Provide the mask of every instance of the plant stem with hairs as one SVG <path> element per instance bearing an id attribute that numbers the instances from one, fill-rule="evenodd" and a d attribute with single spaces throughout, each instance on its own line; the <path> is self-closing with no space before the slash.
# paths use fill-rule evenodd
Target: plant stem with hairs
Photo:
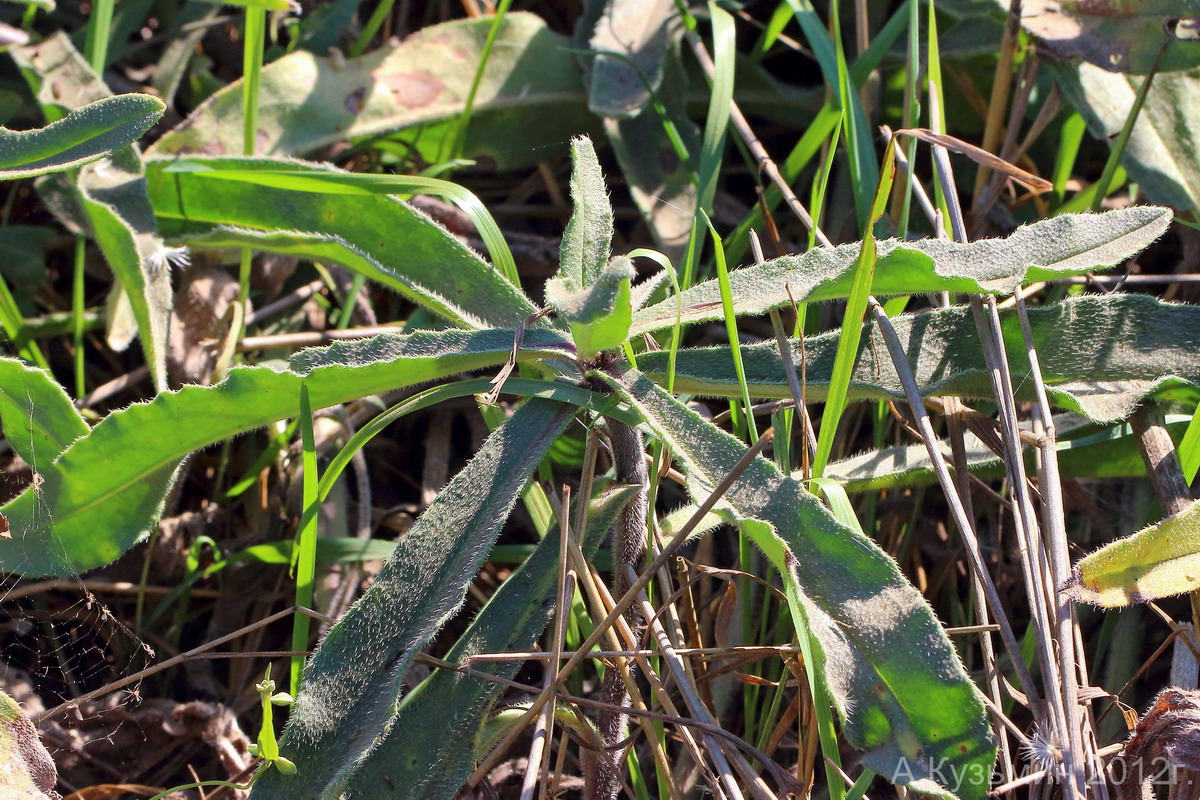
<path id="1" fill-rule="evenodd" d="M 616 480 L 639 487 L 636 495 L 623 510 L 614 526 L 612 547 L 614 567 L 612 580 L 614 597 L 621 598 L 631 587 L 624 567 L 638 571 L 645 553 L 648 486 L 643 437 L 637 429 L 609 419 L 607 427 Z M 585 752 L 586 800 L 614 800 L 620 792 L 624 748 L 619 746 L 627 736 L 628 718 L 626 714 L 614 711 L 602 711 L 597 716 L 597 725 L 605 750 L 599 753 Z M 601 702 L 623 707 L 629 706 L 629 696 L 619 671 L 613 668 L 606 671 L 598 694 Z M 636 604 L 631 604 L 624 617 L 632 630 L 639 631 L 643 621 Z"/>

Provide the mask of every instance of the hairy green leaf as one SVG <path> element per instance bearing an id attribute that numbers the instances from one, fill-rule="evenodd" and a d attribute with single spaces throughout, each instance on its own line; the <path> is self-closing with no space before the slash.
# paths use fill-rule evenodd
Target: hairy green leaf
<path id="1" fill-rule="evenodd" d="M 884 776 L 897 776 L 920 791 L 947 795 L 947 788 L 966 800 L 986 797 L 996 747 L 981 699 L 936 617 L 920 593 L 904 579 L 894 561 L 866 536 L 838 521 L 826 507 L 797 481 L 781 474 L 770 461 L 757 457 L 722 497 L 721 504 L 732 510 L 791 585 L 808 626 L 824 650 L 824 677 L 844 721 L 843 730 L 849 742 L 864 751 L 864 763 Z M 699 501 L 708 495 L 745 452 L 745 445 L 712 425 L 644 376 L 631 371 L 619 378 L 607 378 L 676 456 L 688 474 L 691 495 Z M 968 776 L 958 787 L 939 787 L 934 778 L 951 774 Z"/>
<path id="2" fill-rule="evenodd" d="M 28 365 L 17 359 L 0 356 L 0 419 L 5 437 L 15 452 L 37 472 L 49 466 L 72 442 L 88 433 L 89 428 L 61 385 L 57 383 L 47 371 Z"/>
<path id="3" fill-rule="evenodd" d="M 133 312 L 145 357 L 156 387 L 160 392 L 167 387 L 166 356 L 169 319 L 173 305 L 169 260 L 176 257 L 168 252 L 156 229 L 154 214 L 147 197 L 143 165 L 137 147 L 127 147 L 106 161 L 90 165 L 80 172 L 78 184 L 82 207 L 88 218 L 95 238 L 117 278 Z"/>
<path id="4" fill-rule="evenodd" d="M 27 131 L 14 131 L 0 127 L 0 179 L 12 180 L 68 170 L 96 161 L 132 144 L 162 116 L 166 106 L 157 98 L 143 94 L 127 94 L 99 100 L 83 106 L 43 128 Z"/>
<path id="5" fill-rule="evenodd" d="M 205 173 L 171 169 L 171 161 L 160 160 L 147 163 L 150 197 L 164 234 L 174 240 L 213 245 L 250 244 L 258 248 L 313 256 L 340 263 L 386 285 L 464 327 L 516 327 L 537 310 L 522 292 L 443 228 L 401 200 L 386 195 L 303 192 L 204 177 Z M 192 161 L 207 169 L 342 174 L 333 168 L 284 159 L 198 158 Z"/>
<path id="6" fill-rule="evenodd" d="M 1139 206 L 1100 214 L 1065 215 L 1024 226 L 1004 239 L 980 240 L 966 244 L 934 239 L 907 242 L 893 239 L 877 242 L 878 259 L 872 290 L 876 297 L 938 291 L 1010 293 L 1022 283 L 1055 278 L 1114 266 L 1147 246 L 1164 232 L 1173 218 L 1169 209 Z M 790 305 L 791 300 L 811 302 L 847 297 L 851 284 L 851 268 L 859 255 L 859 244 L 818 248 L 733 271 L 730 276 L 737 314 L 758 314 Z M 684 324 L 723 318 L 717 281 L 709 280 L 682 293 Z M 676 306 L 673 298 L 635 313 L 631 334 L 635 335 L 667 327 L 675 322 Z"/>
<path id="7" fill-rule="evenodd" d="M 1147 602 L 1200 589 L 1200 503 L 1193 503 L 1181 512 L 1141 531 L 1111 543 L 1081 560 L 1077 565 L 1072 576 L 1060 590 L 1077 602 L 1086 602 L 1109 608 Z"/>
<path id="8" fill-rule="evenodd" d="M 591 140 L 586 137 L 579 137 L 571 141 L 573 168 L 570 185 L 573 210 L 561 243 L 559 277 L 568 291 L 576 291 L 593 283 L 599 278 L 608 260 L 613 232 L 613 213 L 601 169 Z"/>
<path id="9" fill-rule="evenodd" d="M 300 51 L 285 56 L 262 68 L 257 152 L 262 155 L 305 155 L 333 143 L 361 137 L 391 134 L 390 139 L 429 162 L 437 162 L 443 141 L 453 134 L 493 19 L 485 17 L 426 27 L 394 46 L 387 46 L 356 59 L 337 59 Z M 587 111 L 582 73 L 565 37 L 551 31 L 538 16 L 513 11 L 504 18 L 476 95 L 463 155 L 486 160 L 508 169 L 530 166 L 547 158 L 547 150 L 561 151 L 562 142 L 596 124 Z M 190 120 L 163 136 L 148 153 L 149 157 L 185 154 L 234 155 L 242 153 L 242 81 L 238 81 L 216 93 Z"/>
<path id="10" fill-rule="evenodd" d="M 1182 211 L 1200 208 L 1200 148 L 1193 133 L 1193 122 L 1200 111 L 1200 67 L 1185 71 L 1156 75 L 1121 157 L 1121 163 L 1150 199 L 1154 202 L 1172 206 Z M 1086 120 L 1093 136 L 1111 143 L 1123 128 L 1130 108 L 1145 77 L 1112 73 L 1086 63 L 1048 61 L 1044 62 L 1067 99 Z"/>
<path id="11" fill-rule="evenodd" d="M 1050 400 L 1061 408 L 1081 413 L 1095 421 L 1108 422 L 1126 418 L 1147 395 L 1195 402 L 1200 396 L 1200 307 L 1168 304 L 1144 295 L 1112 295 L 1071 298 L 1059 304 L 1028 310 L 1033 336 Z M 989 398 L 992 394 L 982 349 L 969 308 L 949 308 L 895 318 L 895 328 L 923 394 Z M 709 396 L 738 397 L 740 390 L 728 347 L 681 349 L 676 360 L 676 391 Z M 903 388 L 879 331 L 870 324 L 861 344 L 849 388 L 849 399 L 904 399 Z M 797 372 L 805 371 L 807 398 L 818 401 L 827 396 L 839 334 L 832 332 L 807 339 L 802 350 L 798 342 L 791 348 Z M 777 346 L 771 342 L 741 348 L 751 396 L 763 398 L 791 398 Z M 1003 310 L 1001 321 L 1018 399 L 1036 400 L 1017 313 Z M 637 359 L 646 374 L 661 382 L 667 378 L 668 353 L 654 351 Z"/>
<path id="12" fill-rule="evenodd" d="M 572 290 L 566 277 L 557 277 L 546 283 L 546 300 L 559 317 L 570 324 L 572 336 L 581 358 L 590 358 L 602 351 L 618 348 L 627 340 L 632 315 L 631 284 L 636 272 L 631 260 L 623 255 L 610 260 L 595 279 L 583 288 Z"/>
<path id="13" fill-rule="evenodd" d="M 459 472 L 400 541 L 395 552 L 366 593 L 329 632 L 305 668 L 299 696 L 281 742 L 281 752 L 296 764 L 298 774 L 286 777 L 274 771 L 263 774 L 252 789 L 253 800 L 338 797 L 358 761 L 388 728 L 407 664 L 462 604 L 465 593 L 513 506 L 526 479 L 572 417 L 574 406 L 533 398 L 493 433 L 465 468 Z"/>
<path id="14" fill-rule="evenodd" d="M 470 772 L 476 735 L 503 687 L 498 682 L 440 669 L 404 697 L 385 737 L 373 748 L 351 778 L 343 795 L 348 800 L 385 797 L 394 800 L 454 800 Z M 475 654 L 529 651 L 553 615 L 559 560 L 559 532 L 553 528 L 528 558 L 500 587 L 444 659 L 459 664 Z M 588 529 L 581 546 L 586 557 L 591 558 L 619 513 L 635 492 L 635 488 L 624 486 L 611 489 L 593 501 L 588 517 Z M 519 661 L 477 663 L 474 669 L 510 680 L 522 665 Z M 412 731 L 438 729 L 442 734 L 433 738 L 410 735 Z"/>
<path id="15" fill-rule="evenodd" d="M 299 352 L 283 370 L 263 366 L 233 368 L 224 382 L 208 387 L 190 385 L 113 413 L 62 453 L 58 460 L 41 472 L 43 481 L 0 508 L 9 520 L 13 538 L 0 540 L 0 570 L 31 576 L 75 574 L 110 562 L 132 546 L 158 522 L 164 500 L 181 460 L 193 451 L 298 413 L 300 385 L 307 384 L 314 409 L 507 361 L 514 341 L 514 331 L 450 331 L 391 334 Z M 550 331 L 527 331 L 519 358 L 526 360 L 569 353 L 572 345 Z"/>

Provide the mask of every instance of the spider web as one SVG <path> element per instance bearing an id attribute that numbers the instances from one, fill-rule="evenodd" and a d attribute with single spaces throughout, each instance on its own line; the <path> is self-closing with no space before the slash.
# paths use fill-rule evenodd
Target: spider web
<path id="1" fill-rule="evenodd" d="M 135 632 L 126 611 L 137 606 L 137 584 L 83 576 L 73 570 L 62 542 L 52 534 L 44 544 L 52 561 L 58 565 L 53 578 L 26 578 L 20 561 L 3 565 L 6 572 L 0 574 L 0 689 L 11 695 L 37 724 L 43 740 L 61 769 L 86 764 L 97 782 L 121 782 L 121 770 L 109 762 L 109 753 L 117 737 L 127 738 L 126 719 L 140 698 L 140 681 L 79 705 L 75 701 L 155 662 L 155 650 Z M 38 516 L 50 520 L 53 514 L 44 500 L 35 464 L 25 464 L 5 439 L 0 441 L 0 490 L 6 499 L 32 491 Z M 148 609 L 155 598 L 145 598 Z M 21 531 L 10 531 L 11 536 L 21 536 Z M 0 420 L 0 434 L 6 433 Z"/>

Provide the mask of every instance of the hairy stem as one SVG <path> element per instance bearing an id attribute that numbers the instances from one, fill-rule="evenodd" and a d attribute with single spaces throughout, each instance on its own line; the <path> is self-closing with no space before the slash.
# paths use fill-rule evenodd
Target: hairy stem
<path id="1" fill-rule="evenodd" d="M 639 486 L 638 492 L 621 513 L 614 527 L 612 547 L 614 564 L 612 583 L 614 597 L 622 597 L 630 588 L 626 567 L 638 572 L 645 553 L 648 479 L 645 461 L 643 437 L 637 429 L 610 419 L 607 423 L 616 480 Z M 607 710 L 597 714 L 597 725 L 605 750 L 600 753 L 585 753 L 586 800 L 615 800 L 620 791 L 622 770 L 621 762 L 624 749 L 618 745 L 627 737 L 628 718 L 625 713 Z M 599 701 L 615 706 L 628 707 L 629 697 L 620 674 L 616 669 L 609 669 L 605 673 L 599 692 Z M 631 629 L 638 632 L 643 622 L 636 604 L 631 604 L 624 616 Z"/>

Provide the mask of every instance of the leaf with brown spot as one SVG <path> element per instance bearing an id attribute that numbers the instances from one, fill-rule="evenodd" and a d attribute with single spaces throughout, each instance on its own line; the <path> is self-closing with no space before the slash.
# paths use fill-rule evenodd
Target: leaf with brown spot
<path id="1" fill-rule="evenodd" d="M 1080 59 L 1110 72 L 1144 74 L 1149 71 L 1164 44 L 1171 42 L 1160 66 L 1160 71 L 1176 71 L 1200 65 L 1200 42 L 1177 30 L 1189 31 L 1200 13 L 1200 2 L 1194 0 L 1036 0 L 1024 0 L 1021 9 L 1021 25 L 1041 40 L 1044 50 L 1060 59 Z M 998 0 L 1007 9 L 1009 0 Z"/>
<path id="2" fill-rule="evenodd" d="M 302 155 L 356 137 L 386 134 L 412 148 L 427 162 L 439 161 L 444 142 L 455 133 L 493 19 L 487 17 L 430 26 L 404 40 L 355 59 L 335 59 L 297 50 L 266 66 L 262 71 L 258 155 Z M 465 158 L 485 158 L 506 169 L 522 168 L 543 160 L 572 136 L 596 127 L 595 119 L 587 110 L 583 73 L 569 47 L 569 39 L 552 31 L 534 14 L 515 12 L 508 14 L 500 28 L 475 96 L 463 154 Z M 147 153 L 148 158 L 189 154 L 232 154 L 242 152 L 242 81 L 237 81 L 218 92 L 192 117 L 162 137 Z"/>

